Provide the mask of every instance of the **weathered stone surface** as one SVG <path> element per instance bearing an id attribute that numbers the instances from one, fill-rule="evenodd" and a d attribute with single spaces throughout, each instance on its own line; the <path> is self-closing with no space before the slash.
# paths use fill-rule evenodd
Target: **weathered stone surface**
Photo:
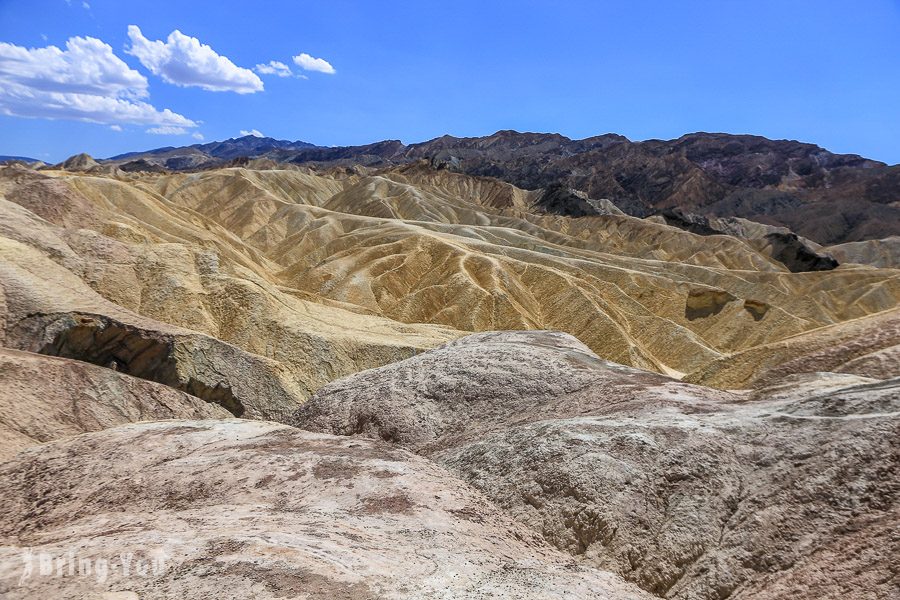
<path id="1" fill-rule="evenodd" d="M 685 212 L 678 208 L 671 208 L 662 211 L 656 219 L 661 219 L 665 223 L 701 235 L 731 235 L 747 239 L 750 244 L 762 253 L 779 262 L 792 272 L 826 271 L 836 268 L 839 264 L 832 255 L 822 251 L 819 245 L 798 236 L 786 228 L 762 224 L 735 217 L 719 218 Z M 893 266 L 888 264 L 880 264 L 876 266 L 887 267 Z"/>
<path id="2" fill-rule="evenodd" d="M 900 309 L 892 309 L 863 318 L 848 321 L 752 348 L 716 360 L 686 376 L 685 381 L 718 387 L 747 388 L 776 384 L 786 376 L 824 371 L 844 372 L 881 379 L 900 377 Z"/>
<path id="3" fill-rule="evenodd" d="M 28 246 L 0 237 L 0 316 L 2 344 L 10 348 L 74 359 L 106 367 L 112 366 L 132 375 L 167 385 L 221 404 L 235 413 L 258 417 L 297 405 L 305 397 L 290 373 L 275 361 L 249 353 L 212 337 L 137 315 L 100 297 L 69 271 Z"/>
<path id="4" fill-rule="evenodd" d="M 537 535 L 506 517 L 486 498 L 437 465 L 401 449 L 377 443 L 311 433 L 272 423 L 229 420 L 140 423 L 70 438 L 23 451 L 0 468 L 0 594 L 9 599 L 54 598 L 113 598 L 170 599 L 303 598 L 307 599 L 432 598 L 567 598 L 635 600 L 649 597 L 616 576 L 583 565 L 543 542 Z M 102 582 L 95 576 L 41 576 L 37 566 L 30 577 L 22 578 L 24 549 L 65 559 L 70 548 L 77 558 L 109 559 L 109 576 Z M 133 569 L 163 555 L 163 570 L 126 576 L 119 567 L 122 555 L 131 555 Z"/>
<path id="5" fill-rule="evenodd" d="M 170 419 L 226 418 L 231 416 L 224 408 L 171 388 L 79 361 L 56 358 L 0 347 L 0 461 L 6 460 L 25 447 L 91 431 L 96 431 L 135 421 Z"/>
<path id="6" fill-rule="evenodd" d="M 570 218 L 540 208 L 542 192 L 458 172 L 472 156 L 447 139 L 450 168 L 434 169 L 422 160 L 380 171 L 359 164 L 320 173 L 298 165 L 282 170 L 274 158 L 230 158 L 234 167 L 193 173 L 123 172 L 108 164 L 82 171 L 0 168 L 0 346 L 13 349 L 0 380 L 11 383 L 4 423 L 10 499 L 0 529 L 13 546 L 1 550 L 18 562 L 18 547 L 147 548 L 175 531 L 182 572 L 150 582 L 116 579 L 101 591 L 143 597 L 558 597 L 619 597 L 617 580 L 594 569 L 613 570 L 656 594 L 689 600 L 753 597 L 884 597 L 896 580 L 898 374 L 900 370 L 899 272 L 850 262 L 830 271 L 791 273 L 765 238 L 772 226 L 732 220 L 735 235 L 701 235 L 613 212 Z M 260 423 L 140 424 L 52 442 L 53 438 L 136 420 L 220 416 L 226 411 L 249 418 L 282 419 L 327 432 L 382 440 L 322 438 Z M 43 597 L 97 595 L 90 581 L 40 580 L 16 593 Z M 507 156 L 541 153 L 542 136 L 502 135 L 473 144 L 475 153 L 492 144 Z M 405 147 L 393 142 L 366 148 L 365 165 L 377 165 Z M 166 169 L 207 160 L 205 150 L 165 158 Z M 710 183 L 687 172 L 673 201 Z M 447 467 L 487 494 L 512 521 L 446 471 Z M 564 193 L 549 199 L 565 203 L 606 196 Z M 546 541 L 579 557 L 578 565 L 545 545 Z M 595 139 L 593 149 L 610 149 L 622 140 Z M 639 176 L 630 187 L 662 186 Z M 519 330 L 562 329 L 572 335 Z M 415 458 L 384 440 L 421 453 Z M 10 454 L 37 441 L 50 443 Z"/>
<path id="7" fill-rule="evenodd" d="M 492 332 L 471 335 L 410 359 L 377 369 L 363 371 L 325 386 L 291 418 L 297 426 L 344 435 L 359 434 L 394 442 L 425 453 L 479 439 L 494 429 L 535 420 L 597 414 L 626 403 L 642 407 L 668 401 L 667 390 L 680 395 L 691 393 L 697 402 L 718 400 L 719 391 L 684 384 L 668 378 L 603 360 L 571 336 L 557 332 Z M 597 390 L 615 390 L 615 397 L 606 397 Z"/>
<path id="8" fill-rule="evenodd" d="M 85 153 L 81 153 L 70 157 L 60 164 L 60 168 L 70 171 L 87 171 L 100 165 L 91 156 Z"/>
<path id="9" fill-rule="evenodd" d="M 410 326 L 405 343 L 396 332 L 404 327 L 383 319 L 362 317 L 343 310 L 306 303 L 249 281 L 220 275 L 218 255 L 198 249 L 160 243 L 161 254 L 87 231 L 57 228 L 18 205 L 0 199 L 0 297 L 0 343 L 9 347 L 77 359 L 107 367 L 113 363 L 125 372 L 168 385 L 208 399 L 215 398 L 235 413 L 260 418 L 297 405 L 316 387 L 341 374 L 411 355 L 411 348 L 429 338 Z M 58 211 L 50 214 L 64 223 L 74 217 L 83 225 L 82 210 L 68 212 L 64 195 Z M 440 332 L 442 340 L 453 336 L 447 332 Z"/>
<path id="10" fill-rule="evenodd" d="M 851 589 L 856 598 L 887 598 L 896 587 L 900 554 L 890 532 L 900 526 L 900 379 L 880 380 L 845 374 L 807 374 L 774 388 L 739 394 L 712 390 L 602 361 L 571 337 L 554 333 L 521 332 L 473 335 L 410 360 L 358 374 L 324 387 L 298 412 L 296 424 L 320 431 L 379 438 L 409 447 L 445 465 L 553 544 L 602 568 L 613 570 L 656 595 L 683 599 L 740 597 L 841 598 Z"/>
<path id="11" fill-rule="evenodd" d="M 585 193 L 557 184 L 547 187 L 540 196 L 535 206 L 540 210 L 550 213 L 573 217 L 605 215 L 617 215 L 621 216 L 625 214 L 607 199 L 592 199 Z"/>
<path id="12" fill-rule="evenodd" d="M 826 271 L 838 267 L 838 261 L 831 256 L 819 254 L 799 240 L 797 235 L 792 233 L 785 233 L 775 232 L 765 235 L 766 244 L 769 254 L 787 267 L 791 272 Z"/>
<path id="13" fill-rule="evenodd" d="M 883 268 L 900 268 L 900 236 L 893 236 L 882 239 L 868 240 L 841 244 L 828 247 L 826 251 L 842 263 L 858 263 Z"/>

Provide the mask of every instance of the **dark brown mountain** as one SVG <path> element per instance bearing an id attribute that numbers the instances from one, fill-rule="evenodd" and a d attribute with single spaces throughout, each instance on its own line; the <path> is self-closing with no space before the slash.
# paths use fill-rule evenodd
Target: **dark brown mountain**
<path id="1" fill-rule="evenodd" d="M 214 143 L 126 156 L 132 160 L 141 158 L 175 170 L 217 166 L 240 155 L 323 168 L 360 165 L 372 168 L 387 168 L 427 158 L 433 167 L 498 178 L 526 189 L 571 189 L 583 192 L 591 199 L 608 199 L 627 214 L 644 217 L 674 208 L 700 215 L 743 218 L 788 228 L 823 245 L 900 235 L 900 168 L 854 155 L 835 154 L 813 144 L 745 135 L 694 133 L 674 140 L 633 142 L 620 135 L 608 134 L 574 141 L 562 135 L 500 131 L 492 135 L 475 138 L 442 137 L 409 146 L 394 139 L 363 146 L 318 147 L 299 142 L 280 142 L 263 138 L 229 140 L 228 152 L 221 152 Z M 561 214 L 578 214 L 582 207 L 566 207 L 557 202 L 553 204 Z"/>
<path id="2" fill-rule="evenodd" d="M 775 141 L 756 136 L 696 133 L 671 141 L 631 142 L 621 136 L 609 135 L 573 141 L 558 135 L 524 134 L 506 131 L 484 138 L 441 138 L 409 147 L 405 157 L 452 159 L 464 173 L 497 177 L 528 189 L 545 188 L 557 183 L 585 192 L 592 198 L 607 198 L 628 214 L 644 217 L 675 206 L 689 212 L 725 217 L 735 216 L 788 228 L 821 244 L 885 237 L 900 234 L 900 168 L 857 156 L 833 154 L 815 145 L 791 141 Z"/>
<path id="3" fill-rule="evenodd" d="M 294 142 L 250 135 L 243 137 L 181 147 L 164 147 L 144 152 L 131 152 L 112 157 L 107 160 L 119 163 L 137 163 L 142 170 L 146 170 L 143 160 L 168 170 L 192 170 L 220 166 L 227 161 L 243 157 L 255 157 L 279 150 L 298 150 L 315 146 L 306 142 L 298 141 Z"/>

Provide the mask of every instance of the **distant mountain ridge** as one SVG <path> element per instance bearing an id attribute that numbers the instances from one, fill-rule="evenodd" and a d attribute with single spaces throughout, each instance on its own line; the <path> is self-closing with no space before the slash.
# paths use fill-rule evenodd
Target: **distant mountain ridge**
<path id="1" fill-rule="evenodd" d="M 504 130 L 489 136 L 468 138 L 445 136 L 409 145 L 394 139 L 358 146 L 330 147 L 250 136 L 177 148 L 166 148 L 117 156 L 109 160 L 121 163 L 138 160 L 170 170 L 218 169 L 237 159 L 266 159 L 279 163 L 325 168 L 359 166 L 380 170 L 425 159 L 434 167 L 473 175 L 493 177 L 530 190 L 560 186 L 583 192 L 593 199 L 607 199 L 629 215 L 644 217 L 677 207 L 686 212 L 719 217 L 739 217 L 789 229 L 825 245 L 900 235 L 900 165 L 891 166 L 856 155 L 832 153 L 814 144 L 756 136 L 715 133 L 692 133 L 673 140 L 631 141 L 618 134 L 605 134 L 575 141 L 559 134 L 527 133 Z"/>
<path id="2" fill-rule="evenodd" d="M 38 159 L 20 156 L 0 155 L 0 162 L 13 161 L 21 161 L 29 163 L 40 162 Z"/>
<path id="3" fill-rule="evenodd" d="M 289 151 L 316 147 L 306 142 L 282 140 L 266 137 L 248 136 L 181 147 L 168 146 L 141 152 L 131 152 L 111 157 L 107 161 L 142 160 L 157 164 L 157 159 L 164 159 L 163 167 L 173 170 L 183 170 L 218 161 L 226 161 L 241 157 L 256 157 L 277 150 Z"/>

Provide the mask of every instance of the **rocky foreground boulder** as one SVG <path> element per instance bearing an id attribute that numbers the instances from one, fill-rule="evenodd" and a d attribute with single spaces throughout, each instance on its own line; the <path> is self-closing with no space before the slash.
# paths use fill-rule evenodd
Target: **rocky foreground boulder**
<path id="1" fill-rule="evenodd" d="M 771 388 L 739 393 L 718 391 L 603 361 L 570 335 L 545 332 L 507 332 L 472 335 L 406 361 L 354 375 L 326 386 L 296 413 L 294 424 L 317 431 L 382 439 L 414 450 L 451 469 L 527 527 L 586 563 L 616 572 L 657 596 L 671 598 L 888 598 L 900 588 L 900 444 L 900 378 L 884 380 L 850 374 L 799 373 Z"/>
<path id="2" fill-rule="evenodd" d="M 544 543 L 536 534 L 504 515 L 488 499 L 437 465 L 405 450 L 376 442 L 311 433 L 272 423 L 235 420 L 140 423 L 74 437 L 26 450 L 0 466 L 0 595 L 5 599 L 61 598 L 148 599 L 315 599 L 528 598 L 641 599 L 650 597 L 611 574 L 588 567 Z M 41 573 L 42 556 L 54 561 L 52 574 Z M 90 561 L 90 572 L 80 572 L 81 560 Z M 62 574 L 54 575 L 58 558 Z M 68 575 L 70 556 L 75 572 Z"/>

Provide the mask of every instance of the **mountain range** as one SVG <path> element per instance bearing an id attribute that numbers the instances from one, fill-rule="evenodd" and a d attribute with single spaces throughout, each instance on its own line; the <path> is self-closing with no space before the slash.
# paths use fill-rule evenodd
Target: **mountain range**
<path id="1" fill-rule="evenodd" d="M 900 236 L 900 168 L 855 155 L 835 154 L 813 144 L 744 135 L 693 133 L 674 140 L 634 142 L 613 133 L 574 141 L 562 135 L 500 131 L 490 136 L 471 138 L 445 136 L 409 146 L 394 139 L 361 146 L 321 147 L 306 143 L 249 136 L 218 142 L 120 155 L 108 160 L 127 170 L 159 168 L 178 171 L 238 166 L 251 159 L 270 161 L 274 165 L 294 165 L 318 168 L 348 167 L 378 170 L 427 159 L 433 166 L 471 175 L 493 177 L 527 190 L 562 186 L 611 203 L 629 215 L 643 217 L 676 209 L 703 216 L 743 218 L 769 225 L 785 227 L 822 245 Z M 577 215 L 577 210 L 563 203 L 555 209 L 561 214 Z"/>

